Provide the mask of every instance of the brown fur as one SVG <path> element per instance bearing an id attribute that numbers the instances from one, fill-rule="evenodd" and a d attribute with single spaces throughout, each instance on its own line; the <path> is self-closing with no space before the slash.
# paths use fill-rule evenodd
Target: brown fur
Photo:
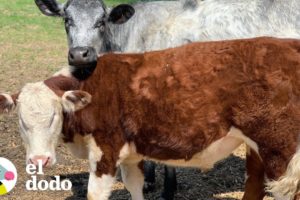
<path id="1" fill-rule="evenodd" d="M 44 81 L 45 84 L 54 91 L 57 95 L 61 97 L 63 95 L 64 91 L 73 90 L 74 90 L 77 88 L 79 88 L 79 81 L 76 79 L 72 77 L 67 77 L 60 75 L 53 78 L 48 79 Z"/>
<path id="2" fill-rule="evenodd" d="M 14 104 L 10 104 L 7 100 L 5 96 L 1 94 L 0 97 L 0 113 L 9 112 L 14 108 L 17 103 L 17 99 L 19 94 L 19 91 L 18 93 L 11 95 L 11 96 L 13 103 Z"/>
<path id="3" fill-rule="evenodd" d="M 15 106 L 13 105 L 9 106 L 9 109 L 7 105 L 8 103 L 6 97 L 2 95 L 0 95 L 0 112 L 3 113 L 7 110 L 7 111 L 11 110 L 11 107 Z"/>
<path id="4" fill-rule="evenodd" d="M 296 40 L 265 38 L 256 39 L 195 43 L 177 48 L 142 54 L 108 54 L 99 58 L 97 68 L 89 79 L 81 83 L 80 89 L 89 92 L 93 97 L 92 103 L 84 109 L 71 116 L 65 116 L 64 134 L 67 139 L 78 133 L 83 134 L 92 133 L 97 143 L 104 152 L 104 158 L 99 162 L 97 167 L 99 176 L 104 173 L 115 173 L 116 162 L 121 147 L 127 142 L 133 142 L 136 146 L 138 153 L 151 158 L 163 160 L 172 159 L 191 159 L 193 155 L 202 151 L 212 143 L 227 134 L 230 127 L 234 126 L 242 130 L 244 134 L 257 143 L 262 161 L 265 174 L 270 179 L 275 180 L 284 174 L 285 170 L 297 147 L 300 128 L 300 106 L 299 102 L 300 92 L 300 42 Z"/>

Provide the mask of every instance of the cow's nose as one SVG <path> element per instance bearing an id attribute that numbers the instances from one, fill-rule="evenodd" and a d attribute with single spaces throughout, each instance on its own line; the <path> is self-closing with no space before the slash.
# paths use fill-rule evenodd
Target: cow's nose
<path id="1" fill-rule="evenodd" d="M 69 63 L 71 66 L 78 67 L 83 67 L 81 68 L 87 67 L 91 67 L 89 66 L 91 63 L 95 63 L 97 61 L 97 57 L 95 49 L 91 47 L 74 47 L 76 48 L 71 48 L 69 51 L 69 55 L 68 57 Z"/>
<path id="2" fill-rule="evenodd" d="M 50 166 L 51 162 L 51 161 L 50 157 L 41 155 L 37 155 L 39 156 L 34 156 L 34 157 L 29 159 L 30 163 L 36 165 L 34 166 L 38 166 L 40 162 L 44 168 L 45 167 Z"/>

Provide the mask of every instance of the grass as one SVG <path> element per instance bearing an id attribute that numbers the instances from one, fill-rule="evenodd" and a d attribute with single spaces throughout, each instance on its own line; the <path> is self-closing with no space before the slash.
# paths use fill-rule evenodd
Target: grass
<path id="1" fill-rule="evenodd" d="M 33 40 L 58 40 L 60 43 L 64 37 L 64 32 L 62 20 L 60 18 L 50 17 L 43 16 L 35 5 L 34 0 L 0 0 L 0 30 L 1 34 L 0 39 L 10 40 L 13 42 L 27 42 Z M 121 3 L 134 2 L 134 0 L 109 0 L 104 2 L 108 5 L 115 5 Z"/>
<path id="2" fill-rule="evenodd" d="M 13 91 L 18 89 L 25 83 L 44 79 L 61 68 L 61 66 L 67 65 L 67 42 L 62 19 L 54 17 L 49 17 L 42 15 L 33 0 L 0 0 L 0 84 L 0 92 L 7 91 Z M 136 0 L 108 0 L 104 2 L 110 6 L 128 2 L 132 2 Z"/>

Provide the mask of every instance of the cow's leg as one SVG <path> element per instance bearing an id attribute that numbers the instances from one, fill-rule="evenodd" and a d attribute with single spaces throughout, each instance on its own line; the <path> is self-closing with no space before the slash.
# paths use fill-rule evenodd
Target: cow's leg
<path id="1" fill-rule="evenodd" d="M 246 165 L 246 174 L 247 172 L 245 187 L 245 192 L 243 198 L 243 200 L 262 200 L 265 195 L 264 176 L 264 167 L 262 162 L 261 159 L 256 152 L 248 147 L 247 146 Z"/>
<path id="2" fill-rule="evenodd" d="M 149 192 L 154 190 L 155 184 L 155 170 L 156 164 L 153 162 L 149 161 L 145 161 L 144 164 L 144 173 L 145 181 L 144 188 L 144 192 Z"/>
<path id="3" fill-rule="evenodd" d="M 115 152 L 114 148 L 108 144 L 101 144 L 101 149 L 97 144 L 93 136 L 88 136 L 90 137 L 86 137 L 86 142 L 87 142 L 89 158 L 90 174 L 88 185 L 88 195 L 87 193 L 88 200 L 108 200 L 111 193 L 112 187 L 115 181 L 116 172 L 117 170 L 117 166 L 116 161 L 118 156 Z"/>
<path id="4" fill-rule="evenodd" d="M 277 199 L 284 200 L 293 199 L 299 190 L 300 178 L 300 158 L 299 141 L 300 119 L 298 113 L 300 106 L 298 107 L 294 107 L 274 116 L 268 115 L 272 119 L 274 119 L 260 125 L 255 134 L 258 146 L 259 154 L 264 165 L 265 175 L 267 182 L 267 191 L 272 193 L 276 200 Z M 294 110 L 298 111 L 295 114 Z"/>
<path id="5" fill-rule="evenodd" d="M 130 193 L 132 198 L 132 200 L 142 200 L 144 199 L 143 194 L 144 176 L 141 167 L 138 167 L 143 164 L 143 162 L 139 163 L 133 162 L 135 163 L 124 163 L 120 164 L 122 179 L 124 184 L 126 188 Z"/>
<path id="6" fill-rule="evenodd" d="M 164 185 L 163 191 L 161 196 L 162 198 L 167 200 L 171 200 L 174 198 L 174 194 L 177 189 L 177 185 L 176 174 L 175 168 L 165 166 Z M 155 163 L 150 161 L 146 161 L 144 165 L 144 170 L 145 180 L 144 191 L 146 192 L 153 191 L 155 186 L 155 169 L 156 165 Z"/>
<path id="7" fill-rule="evenodd" d="M 165 166 L 164 168 L 165 172 L 164 181 L 164 187 L 162 195 L 161 195 L 163 199 L 168 200 L 173 200 L 174 198 L 174 194 L 177 189 L 176 171 L 174 167 Z"/>
<path id="8" fill-rule="evenodd" d="M 97 175 L 97 172 L 90 172 L 89 180 L 88 185 L 88 200 L 107 200 L 109 197 L 110 196 L 112 187 L 115 181 L 115 176 L 113 176 L 109 174 L 103 174 L 100 176 Z"/>

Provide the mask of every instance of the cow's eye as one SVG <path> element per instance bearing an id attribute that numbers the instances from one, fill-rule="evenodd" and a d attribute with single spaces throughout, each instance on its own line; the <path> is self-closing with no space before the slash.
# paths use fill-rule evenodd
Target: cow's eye
<path id="1" fill-rule="evenodd" d="M 67 17 L 68 18 L 64 18 L 65 24 L 66 27 L 70 27 L 74 25 L 74 24 L 72 19 Z"/>
<path id="2" fill-rule="evenodd" d="M 105 28 L 105 22 L 101 20 L 97 22 L 94 26 L 94 28 L 99 29 L 101 29 L 99 30 L 103 32 Z"/>

